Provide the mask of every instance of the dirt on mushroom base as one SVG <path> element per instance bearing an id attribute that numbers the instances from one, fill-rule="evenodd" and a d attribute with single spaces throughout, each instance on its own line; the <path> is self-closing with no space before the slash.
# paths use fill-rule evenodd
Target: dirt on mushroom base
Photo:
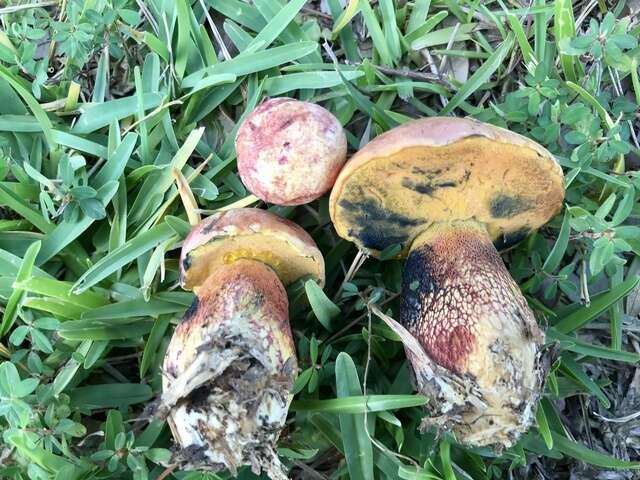
<path id="1" fill-rule="evenodd" d="M 228 469 L 235 476 L 240 466 L 250 465 L 253 472 L 258 475 L 264 471 L 272 480 L 285 480 L 287 476 L 275 450 L 280 431 L 285 420 L 291 398 L 290 392 L 296 375 L 296 363 L 293 357 L 286 362 L 282 371 L 274 373 L 274 369 L 268 365 L 267 353 L 256 350 L 256 341 L 249 335 L 237 335 L 223 326 L 209 343 L 200 348 L 196 360 L 184 375 L 191 377 L 184 379 L 178 376 L 164 394 L 158 410 L 168 416 L 168 421 L 174 436 L 178 440 L 173 461 L 186 470 L 200 470 L 217 471 Z"/>
<path id="2" fill-rule="evenodd" d="M 474 447 L 490 447 L 497 453 L 510 446 L 533 422 L 535 415 L 534 407 L 538 403 L 551 362 L 556 354 L 553 350 L 539 350 L 534 360 L 534 373 L 540 385 L 539 391 L 533 393 L 518 409 L 519 423 L 514 423 L 512 415 L 500 416 L 486 401 L 489 397 L 495 396 L 495 392 L 488 391 L 479 384 L 473 376 L 467 373 L 459 375 L 439 365 L 430 358 L 418 341 L 405 327 L 381 311 L 377 307 L 373 307 L 373 312 L 387 324 L 402 340 L 409 363 L 414 389 L 429 398 L 428 410 L 429 414 L 423 418 L 419 427 L 422 432 L 435 426 L 439 430 L 449 430 L 465 443 Z M 499 368 L 506 373 L 513 370 L 508 358 L 502 358 Z M 481 425 L 479 435 L 474 432 L 474 424 Z M 493 436 L 486 434 L 488 426 L 495 431 Z M 496 341 L 496 353 L 500 356 L 500 347 Z M 508 432 L 505 437 L 504 431 Z"/>

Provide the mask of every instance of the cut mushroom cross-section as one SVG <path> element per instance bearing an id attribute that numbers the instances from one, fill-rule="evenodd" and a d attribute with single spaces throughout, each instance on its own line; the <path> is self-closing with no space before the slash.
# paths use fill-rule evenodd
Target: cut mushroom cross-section
<path id="1" fill-rule="evenodd" d="M 401 246 L 399 257 L 407 258 L 404 269 L 399 323 L 386 319 L 402 338 L 414 371 L 418 390 L 432 397 L 437 408 L 434 418 L 426 418 L 423 425 L 442 424 L 452 430 L 463 444 L 501 448 L 510 446 L 530 426 L 543 381 L 541 348 L 544 338 L 520 290 L 507 271 L 496 249 L 512 245 L 549 220 L 560 209 L 564 194 L 563 172 L 551 154 L 538 144 L 516 133 L 468 119 L 428 118 L 407 123 L 375 138 L 350 159 L 335 183 L 330 200 L 330 214 L 338 234 L 374 256 L 394 243 Z M 445 379 L 451 388 L 444 388 Z"/>
<path id="2" fill-rule="evenodd" d="M 235 475 L 239 466 L 250 465 L 255 473 L 265 472 L 274 480 L 287 478 L 274 449 L 284 424 L 292 397 L 291 390 L 297 374 L 295 349 L 288 319 L 288 303 L 285 285 L 307 274 L 324 281 L 324 261 L 312 238 L 300 227 L 269 212 L 257 209 L 235 209 L 209 217 L 196 226 L 184 242 L 181 258 L 181 276 L 184 287 L 196 291 L 196 299 L 175 331 L 165 355 L 163 389 L 159 407 L 167 414 L 170 428 L 179 447 L 176 458 L 187 469 L 214 470 L 228 469 Z"/>

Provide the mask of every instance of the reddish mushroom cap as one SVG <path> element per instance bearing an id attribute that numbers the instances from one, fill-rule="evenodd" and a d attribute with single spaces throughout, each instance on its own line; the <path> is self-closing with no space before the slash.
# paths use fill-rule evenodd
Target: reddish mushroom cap
<path id="1" fill-rule="evenodd" d="M 301 205 L 317 199 L 331 188 L 346 159 L 347 145 L 345 133 L 339 121 L 327 109 L 315 104 L 284 97 L 269 100 L 263 103 L 247 117 L 238 132 L 236 139 L 237 165 L 242 180 L 246 187 L 259 198 L 267 202 L 280 205 Z"/>

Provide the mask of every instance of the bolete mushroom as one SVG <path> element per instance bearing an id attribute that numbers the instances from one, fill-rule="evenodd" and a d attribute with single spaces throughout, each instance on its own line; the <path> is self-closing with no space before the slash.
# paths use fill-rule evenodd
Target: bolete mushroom
<path id="1" fill-rule="evenodd" d="M 284 97 L 266 100 L 249 115 L 239 129 L 236 139 L 237 167 L 243 183 L 252 193 L 265 202 L 281 205 L 301 205 L 317 199 L 329 190 L 346 160 L 347 144 L 343 128 L 335 116 L 319 105 Z"/>
<path id="2" fill-rule="evenodd" d="M 564 174 L 552 155 L 540 145 L 516 133 L 469 119 L 429 118 L 408 122 L 375 138 L 350 159 L 335 183 L 330 199 L 330 213 L 338 234 L 374 256 L 393 244 L 400 244 L 399 257 L 407 257 L 403 272 L 399 322 L 381 315 L 401 336 L 414 373 L 416 388 L 433 399 L 436 410 L 422 425 L 442 424 L 454 432 L 459 441 L 474 446 L 509 447 L 531 424 L 544 379 L 541 349 L 544 338 L 522 294 L 503 263 L 493 243 L 500 247 L 519 241 L 559 212 L 564 196 Z"/>
<path id="3" fill-rule="evenodd" d="M 309 274 L 324 282 L 324 261 L 312 238 L 300 227 L 265 210 L 247 208 L 231 210 L 208 217 L 196 226 L 185 240 L 181 254 L 181 279 L 184 287 L 195 291 L 197 298 L 175 330 L 164 359 L 163 393 L 160 401 L 179 449 L 176 459 L 188 469 L 213 470 L 228 469 L 235 475 L 239 466 L 249 464 L 257 475 L 264 471 L 273 479 L 287 479 L 274 448 L 284 424 L 292 397 L 291 389 L 297 375 L 295 348 L 288 320 L 288 302 L 285 285 Z"/>

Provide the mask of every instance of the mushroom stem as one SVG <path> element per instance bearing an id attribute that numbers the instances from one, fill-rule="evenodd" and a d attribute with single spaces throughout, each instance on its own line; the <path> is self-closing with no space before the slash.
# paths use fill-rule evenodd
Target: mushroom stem
<path id="1" fill-rule="evenodd" d="M 439 405 L 442 416 L 437 422 L 426 420 L 423 425 L 435 423 L 450 425 L 458 440 L 474 446 L 510 446 L 530 425 L 534 417 L 534 407 L 542 389 L 543 375 L 540 351 L 544 338 L 525 299 L 503 263 L 484 225 L 473 221 L 434 224 L 415 239 L 404 268 L 400 321 L 408 333 L 416 339 L 433 365 L 432 370 L 471 385 L 463 395 L 463 402 L 453 401 L 454 405 Z M 433 394 L 433 384 L 427 385 L 416 375 L 417 390 Z M 408 355 L 417 374 L 424 366 L 414 364 L 425 360 L 414 354 Z"/>
<path id="2" fill-rule="evenodd" d="M 173 335 L 164 364 L 166 375 L 161 403 L 169 412 L 168 422 L 179 445 L 178 459 L 187 469 L 218 470 L 226 468 L 235 474 L 240 466 L 249 464 L 256 475 L 264 471 L 274 480 L 287 479 L 275 451 L 276 443 L 285 421 L 292 397 L 291 391 L 297 372 L 294 344 L 288 320 L 288 302 L 285 288 L 275 272 L 268 266 L 256 260 L 241 259 L 223 266 L 204 279 L 198 290 L 196 299 Z"/>

